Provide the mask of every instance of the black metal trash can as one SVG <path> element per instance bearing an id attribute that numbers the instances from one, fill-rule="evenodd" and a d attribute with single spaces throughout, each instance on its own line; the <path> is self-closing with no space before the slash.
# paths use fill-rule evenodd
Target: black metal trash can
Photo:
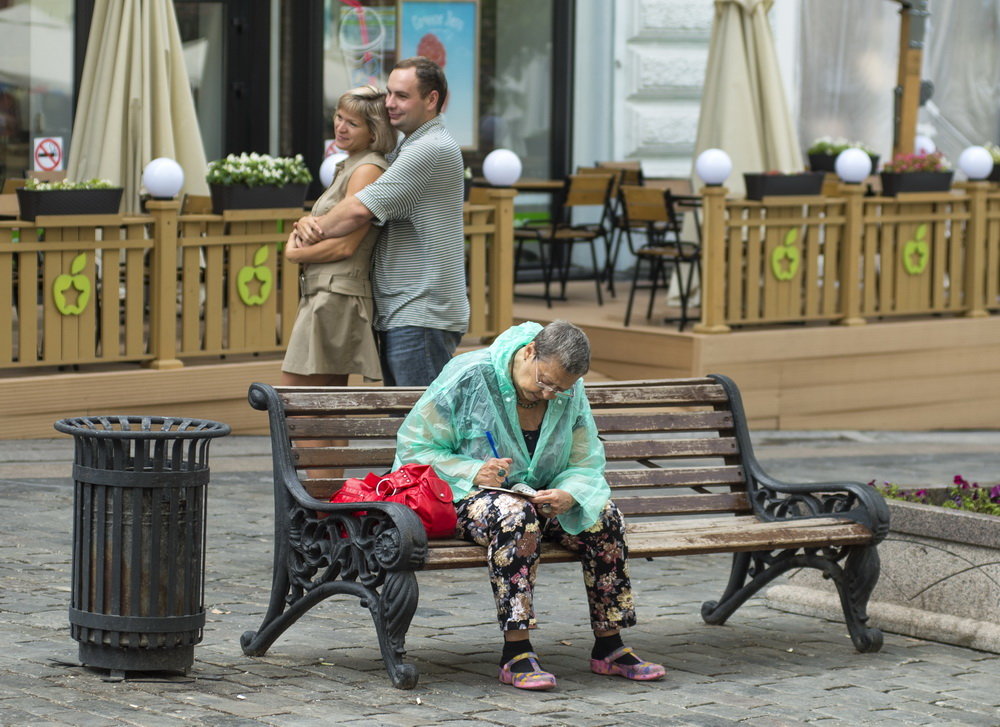
<path id="1" fill-rule="evenodd" d="M 55 422 L 56 430 L 73 435 L 75 442 L 73 476 L 75 481 L 71 601 L 69 615 L 72 637 L 79 642 L 79 660 L 85 665 L 108 669 L 119 675 L 126 671 L 187 671 L 193 663 L 193 646 L 201 641 L 205 622 L 204 599 L 205 521 L 208 477 L 208 452 L 211 439 L 229 434 L 230 426 L 214 421 L 174 417 L 110 415 L 69 418 Z"/>

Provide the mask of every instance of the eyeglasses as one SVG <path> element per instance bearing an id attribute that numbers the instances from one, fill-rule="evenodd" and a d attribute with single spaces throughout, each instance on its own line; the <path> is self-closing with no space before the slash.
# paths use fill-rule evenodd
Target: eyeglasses
<path id="1" fill-rule="evenodd" d="M 549 393 L 559 397 L 568 398 L 573 398 L 574 394 L 572 390 L 563 390 L 541 381 L 538 374 L 538 360 L 536 357 L 535 366 L 535 384 L 544 392 Z"/>

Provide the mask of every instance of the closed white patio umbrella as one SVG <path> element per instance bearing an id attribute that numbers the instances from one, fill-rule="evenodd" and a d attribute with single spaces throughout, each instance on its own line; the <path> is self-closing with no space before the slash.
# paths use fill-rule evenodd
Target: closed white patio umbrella
<path id="1" fill-rule="evenodd" d="M 708 148 L 722 148 L 733 158 L 733 172 L 726 185 L 738 195 L 744 191 L 742 172 L 780 171 L 785 172 L 799 171 L 804 167 L 796 130 L 791 118 L 781 77 L 767 14 L 774 0 L 716 0 L 696 143 L 696 154 Z"/>
<path id="2" fill-rule="evenodd" d="M 175 159 L 185 171 L 184 193 L 207 194 L 208 190 L 204 177 L 207 164 L 184 60 L 184 54 L 172 2 L 168 0 L 98 0 L 93 16 L 73 133 L 67 176 L 73 179 L 105 178 L 123 186 L 125 213 L 138 210 L 142 168 L 154 158 L 163 156 Z"/>

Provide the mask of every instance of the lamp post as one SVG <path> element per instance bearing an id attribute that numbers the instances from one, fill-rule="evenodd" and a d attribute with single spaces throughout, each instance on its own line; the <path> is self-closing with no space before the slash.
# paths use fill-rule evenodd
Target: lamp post
<path id="1" fill-rule="evenodd" d="M 184 184 L 184 171 L 176 161 L 167 157 L 159 157 L 149 162 L 144 169 L 142 176 L 142 183 L 153 199 L 164 200 L 172 199 L 177 196 Z"/>
<path id="2" fill-rule="evenodd" d="M 483 160 L 483 173 L 488 182 L 494 186 L 508 187 L 513 185 L 520 177 L 523 169 L 521 161 L 512 150 L 500 148 L 492 151 Z"/>
<path id="3" fill-rule="evenodd" d="M 966 176 L 971 181 L 981 181 L 987 178 L 992 172 L 994 165 L 992 156 L 988 150 L 982 146 L 969 146 L 960 155 L 958 161 L 959 168 Z"/>
<path id="4" fill-rule="evenodd" d="M 150 279 L 150 309 L 159 312 L 150 319 L 150 339 L 155 355 L 154 359 L 144 362 L 142 366 L 155 369 L 173 369 L 182 367 L 183 363 L 176 357 L 177 345 L 175 310 L 178 243 L 178 212 L 180 205 L 175 199 L 184 185 L 184 171 L 175 160 L 165 157 L 153 159 L 145 168 L 142 175 L 142 183 L 153 199 L 146 204 L 147 211 L 153 216 L 154 244 L 153 261 Z"/>
<path id="5" fill-rule="evenodd" d="M 719 186 L 724 183 L 732 171 L 733 166 L 731 158 L 725 151 L 715 148 L 710 148 L 702 152 L 697 158 L 695 164 L 695 171 L 705 184 L 711 186 Z"/>
<path id="6" fill-rule="evenodd" d="M 866 322 L 861 313 L 861 280 L 859 262 L 862 258 L 863 206 L 861 183 L 868 177 L 872 170 L 872 160 L 868 153 L 858 148 L 848 148 L 841 152 L 835 160 L 835 172 L 843 183 L 841 190 L 845 198 L 844 231 L 840 261 L 840 278 L 839 301 L 842 317 L 839 322 L 843 325 L 861 325 Z"/>
<path id="7" fill-rule="evenodd" d="M 983 146 L 970 146 L 961 153 L 958 160 L 958 166 L 970 181 L 965 187 L 969 198 L 969 221 L 966 234 L 966 253 L 967 257 L 965 282 L 966 317 L 988 317 L 986 276 L 982 272 L 987 269 L 987 229 L 986 225 L 988 184 L 985 180 L 991 174 L 994 165 L 991 153 Z"/>
<path id="8" fill-rule="evenodd" d="M 847 148 L 836 157 L 834 168 L 837 175 L 843 182 L 851 184 L 858 184 L 864 181 L 870 174 L 872 170 L 871 158 L 867 152 L 857 148 Z"/>
<path id="9" fill-rule="evenodd" d="M 929 137 L 925 135 L 919 134 L 914 137 L 913 153 L 923 155 L 932 154 L 937 151 L 936 143 Z"/>
<path id="10" fill-rule="evenodd" d="M 725 263 L 724 248 L 725 244 L 726 188 L 722 186 L 732 171 L 732 160 L 724 150 L 712 148 L 701 152 L 695 162 L 695 171 L 704 183 L 701 190 L 703 211 L 701 302 L 701 321 L 694 326 L 693 333 L 725 333 L 731 329 L 725 323 Z"/>

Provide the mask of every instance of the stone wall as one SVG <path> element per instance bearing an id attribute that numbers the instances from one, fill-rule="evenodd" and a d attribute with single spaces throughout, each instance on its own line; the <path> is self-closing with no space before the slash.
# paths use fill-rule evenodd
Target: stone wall
<path id="1" fill-rule="evenodd" d="M 614 155 L 616 159 L 642 159 L 647 176 L 690 176 L 697 129 L 699 109 L 713 15 L 713 4 L 702 0 L 631 0 L 616 3 L 614 56 L 616 71 L 614 98 Z"/>
<path id="2" fill-rule="evenodd" d="M 1000 517 L 890 500 L 891 528 L 889 535 L 878 547 L 881 564 L 881 574 L 869 606 L 870 624 L 887 631 L 988 651 L 1000 653 Z M 767 593 L 768 604 L 778 609 L 841 620 L 842 616 L 832 583 L 820 577 L 817 570 L 804 569 L 792 574 L 785 585 L 774 586 Z"/>

